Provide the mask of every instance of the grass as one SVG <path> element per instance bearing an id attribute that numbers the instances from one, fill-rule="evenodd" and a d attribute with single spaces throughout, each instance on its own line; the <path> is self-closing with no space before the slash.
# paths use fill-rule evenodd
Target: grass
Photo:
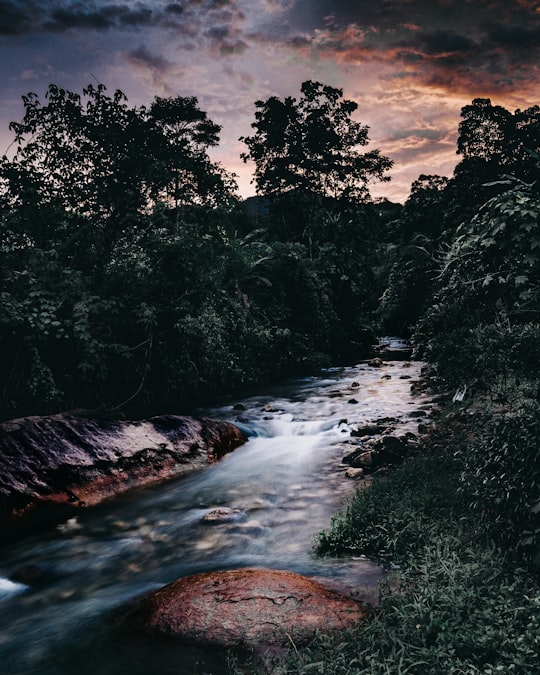
<path id="1" fill-rule="evenodd" d="M 334 517 L 330 530 L 320 533 L 318 539 L 318 552 L 323 555 L 355 555 L 362 554 L 374 557 L 382 561 L 398 563 L 404 562 L 412 553 L 431 540 L 437 530 L 447 528 L 454 518 L 458 502 L 455 490 L 455 482 L 459 475 L 459 467 L 454 457 L 448 454 L 419 454 L 405 461 L 403 465 L 374 480 L 369 489 L 357 492 L 348 508 Z"/>
<path id="2" fill-rule="evenodd" d="M 380 605 L 370 623 L 354 632 L 334 639 L 321 636 L 297 658 L 281 664 L 280 672 L 294 674 L 320 673 L 326 675 L 403 675 L 410 673 L 421 675 L 445 675 L 513 673 L 532 675 L 537 672 L 540 649 L 540 591 L 522 569 L 511 573 L 503 556 L 495 548 L 464 543 L 460 532 L 439 534 L 419 554 L 416 562 L 400 575 L 398 586 L 382 588 Z"/>

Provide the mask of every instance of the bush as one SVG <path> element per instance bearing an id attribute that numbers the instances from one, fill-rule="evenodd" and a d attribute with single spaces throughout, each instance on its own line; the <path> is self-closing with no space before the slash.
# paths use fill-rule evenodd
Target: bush
<path id="1" fill-rule="evenodd" d="M 540 585 L 525 569 L 513 567 L 514 559 L 475 533 L 476 512 L 468 516 L 468 505 L 457 491 L 460 457 L 453 458 L 452 447 L 463 436 L 461 427 L 446 437 L 446 450 L 418 455 L 383 477 L 376 479 L 368 490 L 358 493 L 349 509 L 334 520 L 332 530 L 321 534 L 319 550 L 336 553 L 376 554 L 387 560 L 399 560 L 402 568 L 381 587 L 379 604 L 368 621 L 356 630 L 333 638 L 321 634 L 306 648 L 269 663 L 232 664 L 231 671 L 235 673 L 275 672 L 290 675 L 406 675 L 491 675 L 511 673 L 526 675 L 535 672 L 540 642 Z"/>
<path id="2" fill-rule="evenodd" d="M 540 444 L 540 405 L 538 401 L 526 400 L 516 404 L 503 414 L 487 416 L 481 430 L 472 446 L 461 452 L 463 467 L 461 478 L 461 490 L 478 526 L 488 530 L 498 542 L 510 548 L 518 547 L 519 552 L 536 565 L 540 565 L 540 455 L 538 451 Z"/>
<path id="3" fill-rule="evenodd" d="M 415 337 L 423 355 L 438 367 L 440 376 L 453 386 L 476 384 L 482 388 L 491 387 L 497 379 L 515 372 L 520 375 L 532 365 L 538 376 L 538 358 L 533 336 L 539 336 L 537 308 L 539 301 L 537 280 L 540 273 L 540 201 L 537 195 L 521 187 L 507 191 L 486 203 L 473 219 L 460 227 L 443 263 L 433 304 L 419 322 Z"/>

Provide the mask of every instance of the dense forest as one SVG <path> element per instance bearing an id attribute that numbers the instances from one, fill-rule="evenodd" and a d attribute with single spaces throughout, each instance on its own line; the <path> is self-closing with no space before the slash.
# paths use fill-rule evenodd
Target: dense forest
<path id="1" fill-rule="evenodd" d="M 362 154 L 357 149 L 368 142 L 367 128 L 351 119 L 356 104 L 341 100 L 341 91 L 313 83 L 305 83 L 300 101 L 271 99 L 258 105 L 254 136 L 245 140 L 257 168 L 256 179 L 262 198 L 242 204 L 236 195 L 234 177 L 210 160 L 207 151 L 218 143 L 220 130 L 192 98 L 155 99 L 149 108 L 130 107 L 121 91 L 109 96 L 103 86 L 85 88 L 83 96 L 51 85 L 43 105 L 34 93 L 24 97 L 24 120 L 12 124 L 15 151 L 11 159 L 4 157 L 0 167 L 1 198 L 2 350 L 0 370 L 2 418 L 67 408 L 105 406 L 133 414 L 176 409 L 209 394 L 318 364 L 328 358 L 353 358 L 368 346 L 382 281 L 377 269 L 385 234 L 381 209 L 369 201 L 368 181 L 384 177 L 392 162 L 375 151 Z"/>
<path id="2" fill-rule="evenodd" d="M 510 113 L 482 98 L 463 109 L 457 149 L 462 158 L 453 177 L 419 176 L 404 206 L 370 199 L 369 184 L 387 178 L 393 162 L 376 150 L 360 152 L 368 142 L 368 128 L 353 120 L 356 104 L 343 99 L 341 90 L 305 81 L 299 99 L 257 101 L 253 136 L 245 138 L 245 160 L 254 161 L 258 198 L 240 202 L 233 177 L 209 159 L 208 150 L 219 142 L 219 129 L 192 98 L 155 99 L 149 107 L 130 107 L 121 91 L 109 96 L 104 86 L 88 86 L 81 95 L 51 85 L 42 104 L 34 93 L 24 96 L 24 119 L 12 124 L 14 153 L 0 164 L 1 270 L 1 418 L 44 413 L 64 408 L 105 406 L 132 413 L 179 408 L 202 396 L 326 362 L 353 360 L 365 354 L 377 330 L 416 335 L 417 343 L 451 383 L 491 387 L 513 376 L 534 375 L 539 363 L 535 348 L 538 320 L 537 150 L 540 137 L 540 108 Z"/>
<path id="3" fill-rule="evenodd" d="M 81 95 L 51 85 L 42 103 L 35 94 L 24 95 L 24 119 L 11 125 L 14 137 L 10 154 L 0 162 L 0 340 L 0 414 L 2 419 L 74 408 L 103 408 L 125 416 L 183 410 L 210 396 L 327 364 L 352 363 L 367 356 L 376 334 L 395 333 L 412 338 L 417 355 L 430 363 L 435 386 L 463 405 L 446 428 L 447 441 L 435 440 L 460 461 L 449 469 L 459 502 L 444 509 L 471 521 L 467 537 L 483 537 L 506 550 L 528 570 L 538 570 L 540 521 L 540 350 L 540 106 L 511 112 L 480 97 L 462 109 L 457 142 L 459 161 L 451 177 L 420 175 L 403 205 L 370 198 L 370 184 L 387 180 L 392 160 L 369 146 L 368 128 L 355 120 L 356 103 L 343 99 L 341 90 L 310 80 L 302 85 L 300 96 L 256 102 L 252 136 L 245 137 L 244 161 L 253 162 L 257 197 L 242 202 L 237 195 L 234 176 L 210 159 L 209 151 L 219 143 L 220 129 L 191 97 L 157 98 L 147 107 L 132 107 L 120 91 L 109 94 L 104 86 L 88 86 Z M 426 670 L 328 670 L 312 672 L 500 672 L 487 646 L 468 670 L 452 670 L 435 660 L 442 627 L 423 645 Z M 516 634 L 506 618 L 508 657 L 501 671 L 526 673 L 538 631 L 531 631 L 520 651 L 516 636 L 533 619 L 515 604 Z M 328 550 L 356 550 L 344 523 L 338 544 L 327 533 L 322 542 Z M 355 517 L 366 523 L 377 509 L 362 503 Z M 380 649 L 388 635 L 376 622 L 371 632 Z M 433 474 L 425 474 L 440 500 L 444 490 Z M 394 620 L 404 608 L 392 602 Z M 518 594 L 539 597 L 522 585 Z M 387 498 L 374 492 L 378 506 Z"/>

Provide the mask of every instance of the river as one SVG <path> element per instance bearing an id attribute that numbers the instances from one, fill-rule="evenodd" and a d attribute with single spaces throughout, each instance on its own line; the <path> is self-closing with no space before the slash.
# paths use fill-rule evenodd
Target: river
<path id="1" fill-rule="evenodd" d="M 429 398 L 411 395 L 410 386 L 419 377 L 421 363 L 388 360 L 379 368 L 363 364 L 352 367 L 326 369 L 312 377 L 290 380 L 264 393 L 200 413 L 237 422 L 249 436 L 249 442 L 214 466 L 194 475 L 130 493 L 86 512 L 46 532 L 23 539 L 3 550 L 0 562 L 0 674 L 5 675 L 153 675 L 210 673 L 216 675 L 227 672 L 223 655 L 139 635 L 122 623 L 122 605 L 181 576 L 200 571 L 255 566 L 285 569 L 346 584 L 360 597 L 369 597 L 383 573 L 376 562 L 360 558 L 354 560 L 320 559 L 314 551 L 315 534 L 330 525 L 332 515 L 346 504 L 357 483 L 345 477 L 341 459 L 349 450 L 350 431 L 358 425 L 382 418 L 395 418 L 398 430 L 416 432 L 419 420 L 428 414 Z M 228 521 L 211 524 L 203 519 L 218 508 L 231 509 Z M 36 577 L 31 587 L 12 580 L 22 568 Z"/>

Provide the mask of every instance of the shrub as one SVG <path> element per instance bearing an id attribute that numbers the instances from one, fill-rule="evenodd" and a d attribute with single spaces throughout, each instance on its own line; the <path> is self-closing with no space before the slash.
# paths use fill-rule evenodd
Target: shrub
<path id="1" fill-rule="evenodd" d="M 424 356 L 437 365 L 441 376 L 453 386 L 465 383 L 478 384 L 482 387 L 491 386 L 492 380 L 509 371 L 523 372 L 523 359 L 530 360 L 537 350 L 531 349 L 531 334 L 538 336 L 538 277 L 540 272 L 540 202 L 537 195 L 523 188 L 508 191 L 492 199 L 484 205 L 473 219 L 460 227 L 443 263 L 434 302 L 420 321 L 415 336 Z M 538 374 L 538 359 L 535 355 L 532 360 Z M 512 352 L 512 344 L 516 340 L 518 354 Z"/>
<path id="2" fill-rule="evenodd" d="M 519 547 L 520 552 L 529 560 L 540 566 L 540 454 L 538 450 L 540 443 L 540 405 L 537 401 L 525 400 L 517 403 L 504 413 L 487 417 L 481 430 L 472 446 L 461 452 L 463 467 L 461 478 L 461 490 L 478 526 L 488 530 L 497 541 L 508 547 Z"/>

